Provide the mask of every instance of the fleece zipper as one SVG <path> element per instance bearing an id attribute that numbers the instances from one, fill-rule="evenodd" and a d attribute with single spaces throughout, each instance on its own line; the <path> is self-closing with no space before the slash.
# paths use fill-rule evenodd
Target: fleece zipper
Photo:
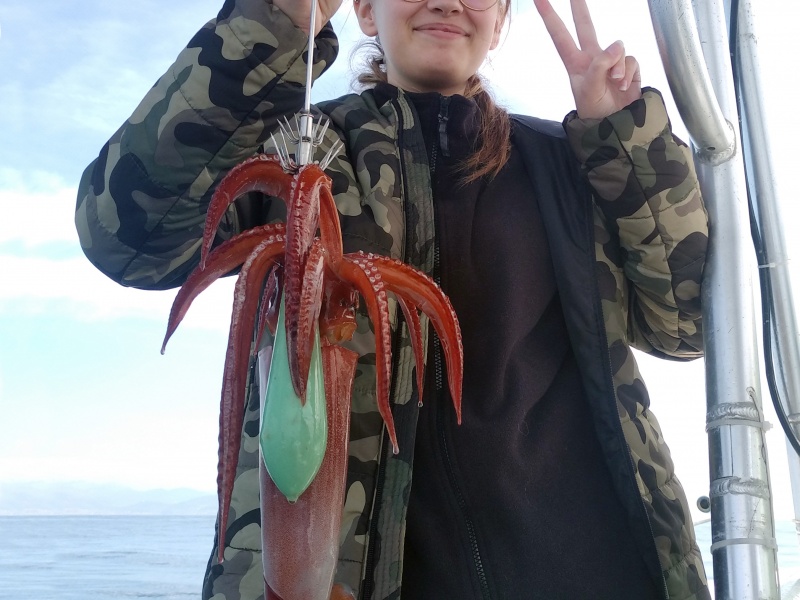
<path id="1" fill-rule="evenodd" d="M 434 371 L 436 394 L 436 427 L 440 447 L 444 460 L 449 483 L 454 494 L 465 525 L 470 548 L 482 597 L 487 600 L 491 598 L 488 581 L 479 548 L 474 523 L 468 513 L 466 501 L 454 473 L 445 432 L 445 397 L 442 350 L 440 341 L 436 333 L 432 332 Z M 434 214 L 438 216 L 436 197 L 436 169 L 439 152 L 445 157 L 450 157 L 447 129 L 450 97 L 442 97 L 438 117 L 438 135 L 433 145 L 430 162 L 431 184 L 434 196 Z M 432 276 L 437 285 L 441 285 L 440 244 L 437 227 L 437 234 L 434 239 L 434 263 Z"/>
<path id="2" fill-rule="evenodd" d="M 364 571 L 364 579 L 360 596 L 360 600 L 373 600 L 375 588 L 376 544 L 386 475 L 386 465 L 389 458 L 390 441 L 386 427 L 384 424 L 379 454 L 379 459 L 373 504 L 373 510 L 369 524 L 368 545 Z M 395 398 L 401 345 L 400 334 L 395 334 L 392 339 L 392 362 L 390 392 L 390 403 Z M 397 144 L 399 148 L 403 148 L 402 139 L 404 128 L 403 111 L 396 98 L 392 103 L 397 119 Z M 407 186 L 403 185 L 403 195 L 404 223 L 408 223 L 410 219 L 409 210 L 410 203 L 407 194 Z M 404 235 L 405 242 L 400 259 L 404 261 L 411 251 L 409 235 Z M 401 177 L 405 177 L 406 170 L 403 151 L 399 155 Z M 403 318 L 402 312 L 398 310 L 398 332 L 402 326 Z"/>

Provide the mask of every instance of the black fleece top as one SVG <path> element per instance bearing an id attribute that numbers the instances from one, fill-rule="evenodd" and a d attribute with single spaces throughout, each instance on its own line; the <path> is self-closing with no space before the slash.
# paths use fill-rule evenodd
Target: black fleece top
<path id="1" fill-rule="evenodd" d="M 475 103 L 460 96 L 444 97 L 437 94 L 410 94 L 420 118 L 431 164 L 438 250 L 437 276 L 456 309 L 462 329 L 465 356 L 462 426 L 457 426 L 446 386 L 437 383 L 435 356 L 428 364 L 424 405 L 420 410 L 406 533 L 402 597 L 412 600 L 492 598 L 503 599 L 647 599 L 659 597 L 634 542 L 602 457 L 566 329 L 543 224 L 519 153 L 513 147 L 510 161 L 496 178 L 460 186 L 455 166 L 471 151 L 477 128 Z"/>

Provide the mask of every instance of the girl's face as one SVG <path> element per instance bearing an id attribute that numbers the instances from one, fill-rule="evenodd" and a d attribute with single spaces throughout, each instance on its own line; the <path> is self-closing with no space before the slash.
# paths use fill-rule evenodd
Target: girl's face
<path id="1" fill-rule="evenodd" d="M 497 46 L 504 17 L 503 3 L 499 2 L 488 10 L 480 12 L 467 9 L 457 0 L 424 0 L 417 2 L 402 0 L 357 0 L 355 6 L 362 32 L 369 36 L 378 36 L 384 52 L 388 82 L 407 91 L 436 92 L 448 95 L 464 92 L 467 80 L 476 73 L 489 51 Z"/>

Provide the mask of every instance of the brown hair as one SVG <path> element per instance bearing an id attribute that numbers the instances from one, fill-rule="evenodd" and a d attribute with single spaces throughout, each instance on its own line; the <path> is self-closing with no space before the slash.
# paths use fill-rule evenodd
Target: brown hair
<path id="1" fill-rule="evenodd" d="M 468 79 L 464 93 L 465 98 L 473 98 L 477 105 L 480 118 L 477 137 L 479 146 L 459 167 L 462 177 L 462 183 L 467 184 L 486 176 L 492 178 L 497 175 L 509 159 L 511 147 L 510 143 L 511 123 L 508 111 L 496 104 L 482 77 L 476 73 Z M 357 83 L 364 87 L 371 87 L 381 82 L 387 82 L 384 51 L 377 39 L 371 39 L 358 46 L 357 50 L 370 48 L 364 60 L 366 69 L 357 76 Z M 510 0 L 502 0 L 503 19 L 508 19 L 509 11 Z"/>

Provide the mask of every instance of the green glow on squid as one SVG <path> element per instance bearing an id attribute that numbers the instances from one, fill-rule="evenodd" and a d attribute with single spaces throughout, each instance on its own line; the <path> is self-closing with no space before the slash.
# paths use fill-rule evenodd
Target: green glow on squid
<path id="1" fill-rule="evenodd" d="M 282 298 L 273 347 L 260 430 L 260 448 L 266 468 L 273 482 L 289 502 L 295 502 L 313 481 L 323 460 L 327 441 L 327 425 L 326 404 L 320 346 L 319 332 L 315 333 L 306 394 L 306 401 L 304 406 L 294 391 L 289 370 L 288 353 L 286 345 L 284 303 Z"/>

